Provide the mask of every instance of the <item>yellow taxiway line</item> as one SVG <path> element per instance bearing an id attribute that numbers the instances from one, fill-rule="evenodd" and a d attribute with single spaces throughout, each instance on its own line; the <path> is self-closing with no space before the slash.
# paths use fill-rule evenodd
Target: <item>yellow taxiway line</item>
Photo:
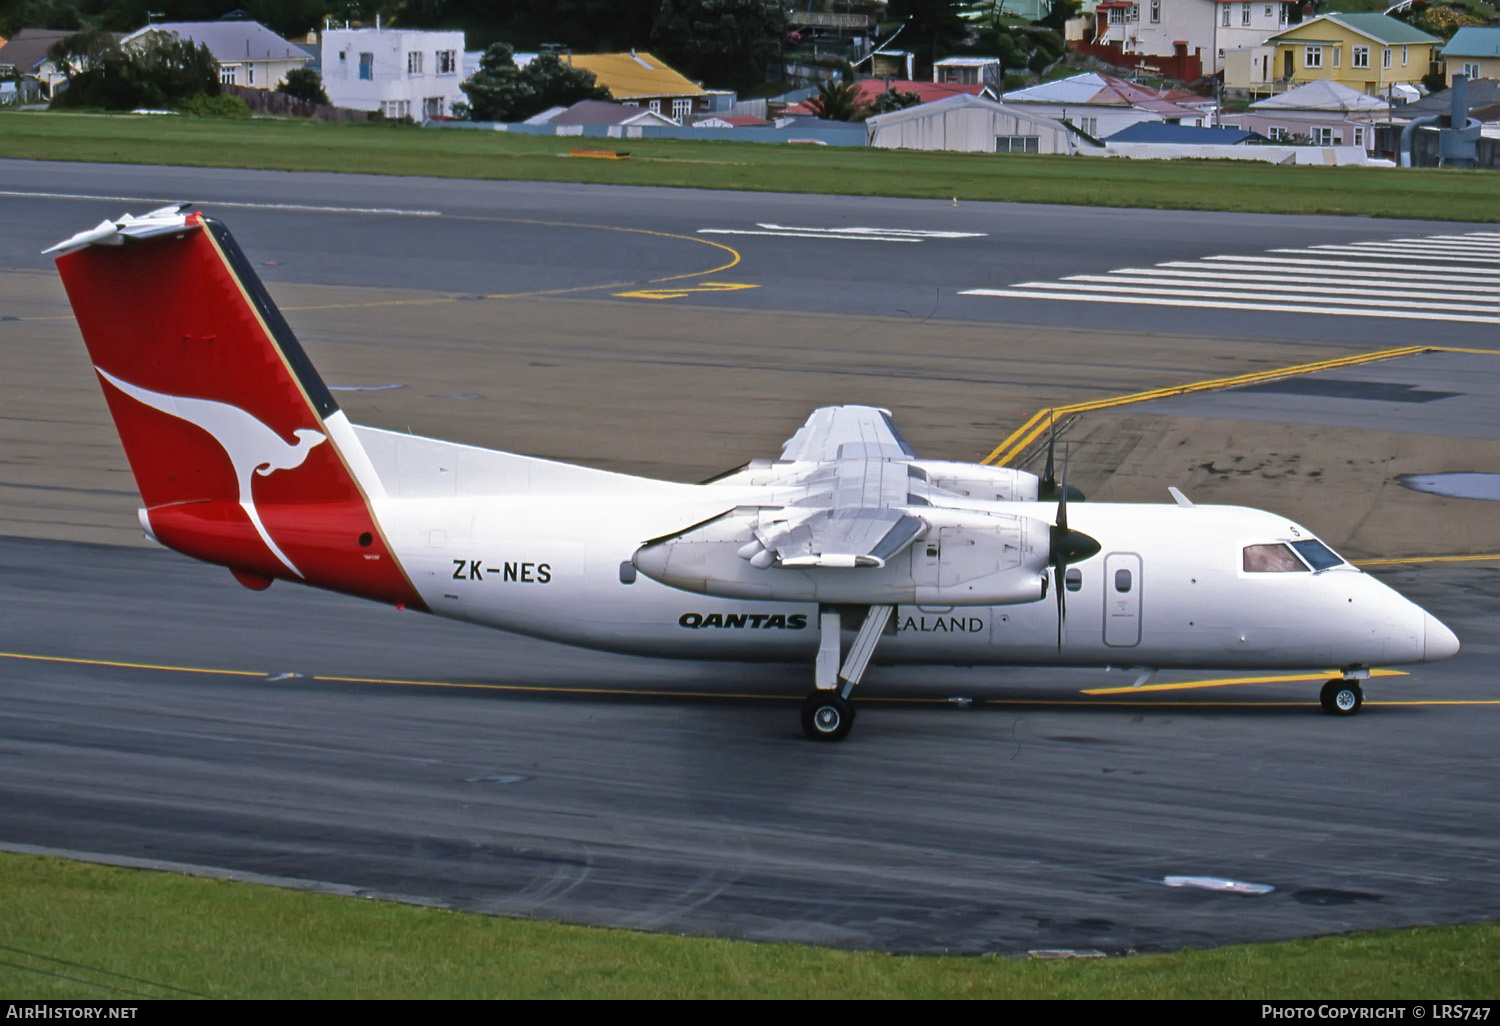
<path id="1" fill-rule="evenodd" d="M 269 672 L 32 654 L 0 651 L 0 659 L 196 674 L 258 678 L 268 682 L 297 681 L 345 684 L 628 698 L 673 698 L 802 701 L 803 695 L 721 691 L 700 691 L 624 688 L 620 689 L 424 680 L 418 679 L 289 674 L 283 679 Z M 962 698 L 865 695 L 860 701 L 872 703 L 941 705 L 1120 706 L 1134 705 L 1204 707 L 1276 706 L 1303 707 L 1313 704 L 1310 700 L 1191 701 L 1110 701 L 1102 697 L 1125 694 L 1152 695 L 1167 691 L 1259 683 L 1306 682 L 1328 679 L 1338 674 L 1333 671 L 1326 673 L 1235 678 L 1145 686 L 1082 690 L 1087 699 L 1047 698 Z M 1425 699 L 1366 701 L 1367 705 L 1407 706 L 1411 705 L 1500 706 L 1500 700 Z M 1408 676 L 1404 671 L 1381 669 L 1372 671 L 1372 677 Z"/>
<path id="2" fill-rule="evenodd" d="M 1082 694 L 1096 695 L 1136 694 L 1265 683 L 1302 682 L 1326 680 L 1341 677 L 1340 671 L 1331 670 L 1323 673 L 1316 673 L 1212 679 L 1208 680 L 1144 685 L 1136 687 L 1130 685 L 1097 689 L 1083 689 Z M 1409 676 L 1408 672 L 1388 669 L 1376 669 L 1371 671 L 1371 677 Z"/>
<path id="3" fill-rule="evenodd" d="M 1007 465 L 1036 440 L 1057 420 L 1080 413 L 1145 402 L 1199 392 L 1221 390 L 1340 368 L 1360 365 L 1436 351 L 1438 347 L 1411 345 L 1273 369 L 1164 387 L 1118 396 L 1086 401 L 1039 410 L 1021 426 L 999 443 L 981 462 L 985 464 Z"/>
<path id="4" fill-rule="evenodd" d="M 1442 555 L 1354 560 L 1350 562 L 1359 567 L 1437 563 L 1478 562 L 1500 561 L 1500 553 L 1485 554 L 1455 555 Z"/>

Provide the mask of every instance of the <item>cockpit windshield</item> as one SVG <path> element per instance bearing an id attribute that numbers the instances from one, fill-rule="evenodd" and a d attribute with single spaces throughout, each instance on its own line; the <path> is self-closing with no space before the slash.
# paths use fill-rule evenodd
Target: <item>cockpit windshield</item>
<path id="1" fill-rule="evenodd" d="M 1321 542 L 1315 539 L 1291 542 L 1292 546 L 1311 567 L 1315 572 L 1343 564 L 1344 560 Z"/>
<path id="2" fill-rule="evenodd" d="M 1307 572 L 1307 567 L 1297 557 L 1289 546 L 1283 543 L 1248 545 L 1243 550 L 1243 568 L 1245 572 Z"/>
<path id="3" fill-rule="evenodd" d="M 1308 572 L 1309 568 L 1315 572 L 1344 564 L 1344 560 L 1322 543 L 1314 539 L 1282 543 L 1269 543 L 1244 546 L 1242 567 L 1245 572 Z"/>

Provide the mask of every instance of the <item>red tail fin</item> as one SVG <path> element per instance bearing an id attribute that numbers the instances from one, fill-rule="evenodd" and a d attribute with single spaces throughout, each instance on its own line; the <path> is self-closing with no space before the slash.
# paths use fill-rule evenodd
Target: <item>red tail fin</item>
<path id="1" fill-rule="evenodd" d="M 210 218 L 161 211 L 138 221 L 125 218 L 62 244 L 84 246 L 58 257 L 56 261 L 144 502 L 151 532 L 164 544 L 201 559 L 229 566 L 246 583 L 282 577 L 398 603 L 421 605 L 380 531 L 367 494 L 380 488 L 372 473 L 350 470 L 368 466 L 347 421 L 226 228 Z"/>

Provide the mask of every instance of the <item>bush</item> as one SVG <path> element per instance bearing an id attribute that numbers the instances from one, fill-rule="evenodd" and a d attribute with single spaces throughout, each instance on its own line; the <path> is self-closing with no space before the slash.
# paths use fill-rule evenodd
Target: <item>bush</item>
<path id="1" fill-rule="evenodd" d="M 329 100 L 321 84 L 321 78 L 317 72 L 307 68 L 297 68 L 288 72 L 284 81 L 277 87 L 277 91 L 305 101 L 327 105 Z"/>
<path id="2" fill-rule="evenodd" d="M 251 110 L 243 100 L 231 94 L 223 93 L 211 96 L 200 91 L 192 96 L 178 102 L 176 108 L 180 113 L 201 116 L 246 117 L 251 116 Z"/>
<path id="3" fill-rule="evenodd" d="M 163 108 L 199 93 L 214 96 L 220 92 L 217 63 L 205 45 L 195 46 L 179 37 L 158 32 L 149 35 L 142 45 L 122 48 L 106 33 L 84 33 L 62 39 L 48 51 L 59 66 L 70 70 L 65 90 L 60 87 L 51 104 L 58 107 L 102 107 L 108 109 Z"/>

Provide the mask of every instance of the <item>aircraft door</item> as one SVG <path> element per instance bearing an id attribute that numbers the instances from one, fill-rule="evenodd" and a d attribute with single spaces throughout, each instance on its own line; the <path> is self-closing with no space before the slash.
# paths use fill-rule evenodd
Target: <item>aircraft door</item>
<path id="1" fill-rule="evenodd" d="M 1109 646 L 1126 647 L 1138 645 L 1141 635 L 1141 560 L 1138 555 L 1127 553 L 1111 553 L 1105 557 L 1104 591 L 1105 595 L 1103 632 L 1105 644 Z"/>

